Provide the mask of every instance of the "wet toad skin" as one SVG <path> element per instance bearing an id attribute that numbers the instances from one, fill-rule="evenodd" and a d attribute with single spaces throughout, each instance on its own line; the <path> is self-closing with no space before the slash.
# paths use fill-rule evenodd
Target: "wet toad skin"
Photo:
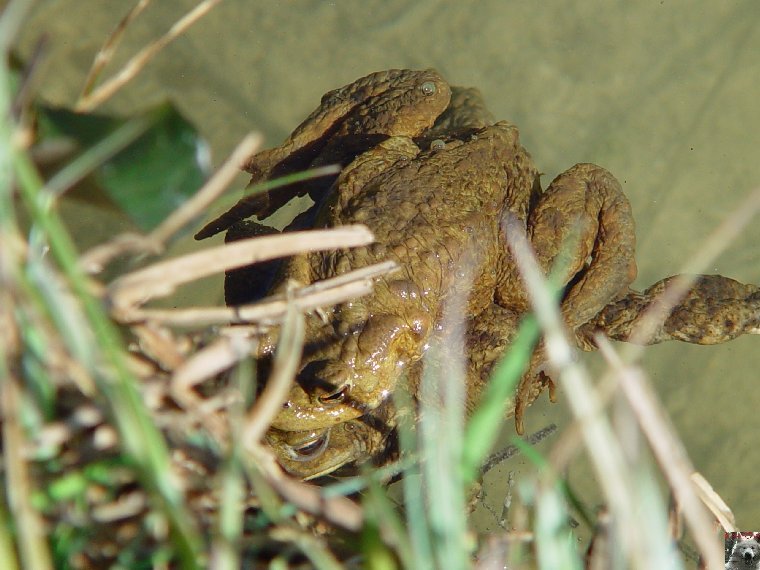
<path id="1" fill-rule="evenodd" d="M 468 313 L 476 317 L 493 303 L 495 295 L 508 298 L 511 286 L 504 278 L 510 276 L 498 222 L 506 209 L 524 221 L 536 173 L 517 139 L 517 130 L 510 124 L 502 123 L 483 129 L 467 141 L 455 140 L 443 147 L 420 152 L 410 139 L 393 137 L 359 157 L 341 173 L 332 194 L 318 215 L 317 226 L 331 227 L 353 223 L 365 223 L 375 235 L 376 243 L 368 247 L 295 257 L 288 265 L 283 278 L 309 283 L 388 259 L 397 261 L 402 271 L 377 282 L 372 295 L 337 307 L 330 325 L 333 335 L 326 349 L 309 354 L 285 407 L 272 424 L 277 429 L 314 429 L 353 419 L 375 408 L 392 393 L 399 378 L 421 359 L 431 334 L 440 321 L 444 300 L 460 287 L 470 287 Z M 476 277 L 471 286 L 460 279 L 463 263 L 473 263 Z"/>

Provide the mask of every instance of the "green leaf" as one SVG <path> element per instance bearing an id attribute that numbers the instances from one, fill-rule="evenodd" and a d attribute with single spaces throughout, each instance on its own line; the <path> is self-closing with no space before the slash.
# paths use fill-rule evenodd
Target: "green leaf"
<path id="1" fill-rule="evenodd" d="M 64 108 L 39 107 L 40 137 L 64 137 L 74 141 L 81 150 L 81 155 L 103 156 L 94 167 L 94 179 L 97 186 L 143 231 L 150 231 L 191 196 L 202 184 L 209 174 L 208 146 L 193 127 L 172 105 L 165 103 L 132 118 L 123 118 L 98 114 L 80 114 Z M 78 179 L 76 172 L 66 178 Z M 109 139 L 110 144 L 97 146 Z M 82 160 L 85 166 L 90 161 Z"/>

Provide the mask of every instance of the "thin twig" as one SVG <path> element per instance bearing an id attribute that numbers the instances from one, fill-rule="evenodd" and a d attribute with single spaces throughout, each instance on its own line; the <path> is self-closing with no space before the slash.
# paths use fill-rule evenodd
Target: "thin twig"
<path id="1" fill-rule="evenodd" d="M 339 275 L 331 278 L 318 281 L 298 291 L 298 295 L 307 296 L 323 292 L 329 290 L 334 290 L 357 281 L 365 280 L 369 280 L 398 271 L 400 267 L 395 261 L 389 260 L 380 262 Z"/>
<path id="2" fill-rule="evenodd" d="M 187 359 L 187 355 L 194 349 L 192 340 L 184 335 L 176 335 L 168 328 L 159 326 L 154 323 L 132 325 L 131 331 L 139 341 L 140 353 L 159 365 L 161 369 L 168 371 L 176 370 Z M 144 378 L 145 370 L 138 375 Z M 151 371 L 147 374 L 151 375 L 155 372 Z"/>
<path id="3" fill-rule="evenodd" d="M 173 25 L 166 34 L 145 47 L 129 60 L 117 74 L 102 84 L 92 92 L 80 98 L 74 109 L 79 112 L 89 112 L 110 98 L 124 85 L 136 76 L 154 56 L 220 2 L 222 0 L 204 0 L 192 10 Z"/>
<path id="4" fill-rule="evenodd" d="M 138 0 L 138 2 L 122 20 L 118 24 L 96 55 L 84 83 L 80 98 L 87 96 L 92 90 L 101 72 L 111 59 L 123 36 L 126 29 L 131 22 L 147 7 L 151 0 Z"/>
<path id="5" fill-rule="evenodd" d="M 510 445 L 488 456 L 484 462 L 480 470 L 481 476 L 483 476 L 494 467 L 518 454 L 520 450 L 514 445 Z M 532 446 L 536 445 L 557 431 L 557 425 L 553 423 L 524 438 L 525 442 Z"/>
<path id="6" fill-rule="evenodd" d="M 163 250 L 162 245 L 152 241 L 146 236 L 138 233 L 130 232 L 125 232 L 110 239 L 106 242 L 95 246 L 82 255 L 79 260 L 79 265 L 83 272 L 91 275 L 100 273 L 108 263 L 119 256 L 128 254 L 143 255 L 159 255 Z"/>
<path id="7" fill-rule="evenodd" d="M 187 409 L 200 407 L 201 399 L 191 390 L 194 386 L 224 371 L 250 354 L 256 343 L 255 339 L 249 338 L 244 335 L 227 335 L 219 338 L 195 354 L 176 370 L 170 381 L 170 392 L 177 401 Z"/>
<path id="8" fill-rule="evenodd" d="M 125 324 L 150 322 L 168 326 L 196 329 L 218 324 L 246 324 L 257 323 L 269 326 L 282 318 L 291 302 L 300 310 L 306 312 L 323 307 L 327 307 L 369 294 L 373 288 L 371 282 L 364 280 L 346 284 L 337 288 L 306 295 L 299 295 L 291 301 L 283 299 L 273 299 L 254 304 L 237 307 L 205 307 L 186 309 L 135 309 L 123 314 L 116 315 L 117 320 Z"/>
<path id="9" fill-rule="evenodd" d="M 235 149 L 231 155 L 206 184 L 189 200 L 176 210 L 149 234 L 148 238 L 158 243 L 165 244 L 167 240 L 201 214 L 229 185 L 240 172 L 242 163 L 256 152 L 262 143 L 262 136 L 257 133 L 249 133 Z"/>

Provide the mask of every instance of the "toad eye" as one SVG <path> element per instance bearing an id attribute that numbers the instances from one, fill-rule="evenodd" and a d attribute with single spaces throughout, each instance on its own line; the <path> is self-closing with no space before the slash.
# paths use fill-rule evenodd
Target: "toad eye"
<path id="1" fill-rule="evenodd" d="M 350 388 L 348 384 L 342 386 L 338 389 L 330 393 L 318 396 L 318 399 L 320 403 L 328 405 L 341 403 L 344 402 L 348 395 Z"/>
<path id="2" fill-rule="evenodd" d="M 437 89 L 436 84 L 432 81 L 426 81 L 420 85 L 420 89 L 425 96 L 430 96 L 436 93 Z"/>
<path id="3" fill-rule="evenodd" d="M 290 447 L 290 452 L 291 458 L 295 461 L 303 462 L 313 460 L 321 456 L 324 452 L 326 450 L 329 439 L 329 429 L 322 434 L 312 439 L 306 441 L 299 445 Z"/>

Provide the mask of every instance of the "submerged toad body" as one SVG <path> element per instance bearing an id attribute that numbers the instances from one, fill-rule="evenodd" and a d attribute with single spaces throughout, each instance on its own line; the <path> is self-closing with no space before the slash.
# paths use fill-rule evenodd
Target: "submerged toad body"
<path id="1" fill-rule="evenodd" d="M 458 292 L 467 296 L 465 332 L 469 404 L 474 403 L 494 364 L 512 340 L 520 317 L 530 308 L 503 233 L 506 220 L 524 230 L 546 272 L 569 243 L 561 313 L 582 348 L 593 348 L 590 338 L 595 329 L 608 331 L 613 338 L 627 339 L 639 313 L 651 302 L 658 285 L 642 294 L 628 290 L 636 272 L 634 259 L 635 237 L 630 206 L 614 176 L 596 165 L 579 164 L 557 177 L 544 192 L 539 186 L 537 169 L 519 142 L 517 128 L 506 122 L 492 122 L 475 89 L 450 88 L 434 71 L 393 70 L 370 75 L 325 96 L 320 107 L 281 146 L 253 157 L 249 165 L 256 182 L 306 167 L 338 161 L 344 168 L 336 180 L 287 187 L 268 198 L 247 198 L 200 233 L 205 236 L 233 226 L 227 238 L 236 239 L 261 231 L 258 225 L 237 221 L 249 215 L 266 216 L 295 195 L 310 194 L 316 206 L 295 220 L 293 228 L 366 224 L 377 240 L 369 247 L 297 256 L 281 265 L 269 290 L 283 289 L 290 280 L 306 284 L 393 258 L 401 270 L 376 282 L 373 294 L 336 307 L 325 322 L 310 316 L 302 366 L 286 404 L 274 422 L 269 438 L 284 464 L 300 476 L 320 475 L 381 448 L 390 429 L 375 428 L 379 411 L 402 377 L 408 378 L 414 393 L 426 347 L 441 325 L 445 302 Z M 719 277 L 696 286 L 681 309 L 667 320 L 654 342 L 674 338 L 695 342 L 720 342 L 757 328 L 760 301 L 756 289 Z M 523 378 L 512 406 L 519 430 L 522 410 L 538 396 L 547 378 L 537 372 L 543 358 L 539 349 Z M 247 292 L 261 289 L 254 272 L 247 270 L 229 274 L 226 285 L 228 301 L 236 305 L 258 295 Z"/>

